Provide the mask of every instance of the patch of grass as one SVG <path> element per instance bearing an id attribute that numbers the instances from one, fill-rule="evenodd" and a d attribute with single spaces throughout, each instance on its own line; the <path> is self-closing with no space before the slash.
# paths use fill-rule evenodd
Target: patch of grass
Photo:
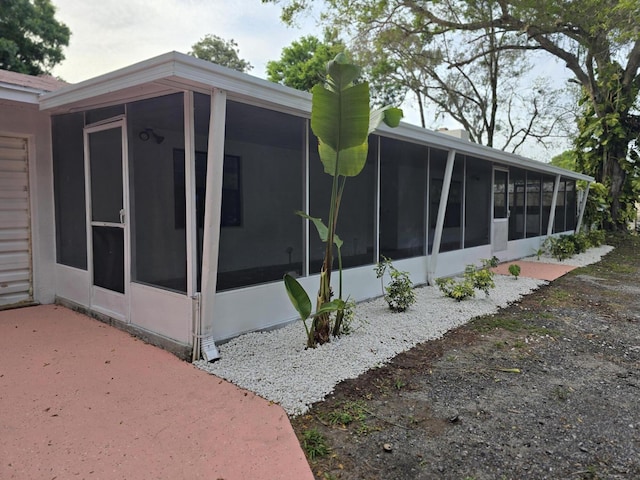
<path id="1" fill-rule="evenodd" d="M 406 386 L 406 382 L 402 379 L 400 378 L 396 378 L 394 384 L 394 386 L 396 390 L 400 390 L 404 387 Z"/>
<path id="2" fill-rule="evenodd" d="M 312 460 L 326 456 L 330 453 L 330 449 L 324 436 L 316 428 L 312 428 L 303 432 L 303 437 L 302 446 L 308 458 Z"/>
<path id="3" fill-rule="evenodd" d="M 572 390 L 571 388 L 560 385 L 559 385 L 554 388 L 554 389 L 552 393 L 554 398 L 561 401 L 566 401 L 568 398 Z"/>
<path id="4" fill-rule="evenodd" d="M 609 266 L 609 270 L 611 273 L 624 274 L 632 274 L 636 273 L 636 269 L 635 266 L 627 264 L 615 263 L 611 263 Z"/>
<path id="5" fill-rule="evenodd" d="M 354 422 L 365 420 L 367 416 L 366 405 L 363 401 L 360 400 L 356 401 L 347 401 L 343 402 L 334 410 L 326 414 L 326 420 L 332 425 L 337 425 L 346 426 Z"/>

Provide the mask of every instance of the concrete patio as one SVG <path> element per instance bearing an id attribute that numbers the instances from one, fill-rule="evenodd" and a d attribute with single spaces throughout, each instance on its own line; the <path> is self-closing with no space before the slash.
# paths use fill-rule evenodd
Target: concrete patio
<path id="1" fill-rule="evenodd" d="M 191 478 L 235 480 L 245 479 L 294 480 L 314 479 L 285 412 L 278 406 L 193 367 L 164 351 L 146 344 L 123 332 L 61 306 L 48 305 L 0 311 L 0 479 L 176 479 Z"/>

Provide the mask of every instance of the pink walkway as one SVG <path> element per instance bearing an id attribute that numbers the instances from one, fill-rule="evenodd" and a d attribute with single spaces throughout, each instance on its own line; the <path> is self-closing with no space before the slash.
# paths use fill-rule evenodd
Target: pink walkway
<path id="1" fill-rule="evenodd" d="M 195 368 L 164 351 L 145 344 L 116 329 L 62 307 L 49 305 L 0 312 L 0 479 L 198 479 L 219 480 L 270 479 L 312 480 L 313 476 L 285 413 L 280 407 Z"/>
<path id="2" fill-rule="evenodd" d="M 492 269 L 495 273 L 506 275 L 510 275 L 508 269 L 511 264 L 518 264 L 521 268 L 520 276 L 528 278 L 551 281 L 556 279 L 564 275 L 578 267 L 562 264 L 547 263 L 531 261 L 514 261 L 503 263 Z"/>

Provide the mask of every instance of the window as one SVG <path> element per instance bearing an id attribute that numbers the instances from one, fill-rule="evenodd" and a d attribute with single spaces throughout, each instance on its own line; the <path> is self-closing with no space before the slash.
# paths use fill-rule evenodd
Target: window
<path id="1" fill-rule="evenodd" d="M 509 206 L 510 210 L 509 223 L 509 240 L 515 240 L 525 238 L 526 207 L 525 203 L 526 179 L 526 174 L 523 169 L 510 169 L 509 176 Z"/>
<path id="2" fill-rule="evenodd" d="M 303 171 L 306 119 L 233 101 L 228 101 L 226 112 L 225 145 L 225 159 L 223 185 L 223 225 L 229 228 L 221 228 L 217 289 L 224 290 L 279 280 L 287 273 L 302 275 L 304 252 L 302 239 L 303 227 L 302 219 L 293 212 L 303 209 Z"/>
<path id="3" fill-rule="evenodd" d="M 84 270 L 87 270 L 87 235 L 86 226 L 84 156 L 83 136 L 84 118 L 82 113 L 52 116 L 52 141 L 55 209 L 56 221 L 56 258 L 58 263 Z"/>
<path id="4" fill-rule="evenodd" d="M 490 243 L 490 227 L 491 176 L 492 168 L 489 162 L 477 158 L 467 157 L 466 162 L 465 197 L 465 214 L 464 247 L 468 248 L 482 245 L 486 245 Z"/>
<path id="5" fill-rule="evenodd" d="M 186 292 L 186 230 L 176 225 L 176 215 L 185 218 L 185 189 L 176 191 L 174 178 L 175 150 L 184 151 L 184 126 L 183 93 L 178 93 L 127 104 L 129 152 L 131 249 L 132 265 L 131 277 L 133 281 L 180 292 Z"/>
<path id="6" fill-rule="evenodd" d="M 425 242 L 427 175 L 428 147 L 381 137 L 380 146 L 380 253 L 388 258 L 397 259 L 425 255 Z"/>

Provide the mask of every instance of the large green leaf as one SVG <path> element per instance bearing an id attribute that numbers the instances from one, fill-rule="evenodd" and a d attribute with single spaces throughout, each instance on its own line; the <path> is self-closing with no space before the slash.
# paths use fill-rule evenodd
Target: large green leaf
<path id="1" fill-rule="evenodd" d="M 295 211 L 296 214 L 313 222 L 318 232 L 321 241 L 326 243 L 328 236 L 328 228 L 323 222 L 321 218 L 315 217 L 310 216 L 304 212 L 300 211 Z M 334 234 L 334 243 L 338 248 L 342 248 L 343 242 L 338 235 Z"/>
<path id="2" fill-rule="evenodd" d="M 285 288 L 293 306 L 297 310 L 300 315 L 302 320 L 306 320 L 310 317 L 312 309 L 312 305 L 308 295 L 300 283 L 295 278 L 288 274 L 284 274 L 284 280 Z"/>
<path id="3" fill-rule="evenodd" d="M 333 176 L 337 175 L 350 177 L 357 176 L 363 169 L 366 163 L 368 148 L 368 143 L 366 140 L 363 144 L 344 150 L 340 151 L 340 160 L 337 164 L 338 154 L 326 144 L 321 141 L 319 145 L 319 152 L 320 158 L 323 164 L 325 173 Z"/>
<path id="4" fill-rule="evenodd" d="M 342 150 L 360 145 L 367 139 L 369 124 L 369 89 L 368 84 L 355 85 L 340 91 L 332 91 L 321 85 L 316 85 L 312 90 L 312 104 L 311 127 L 315 135 L 334 150 Z"/>
<path id="5" fill-rule="evenodd" d="M 331 88 L 335 89 L 337 91 L 343 90 L 349 87 L 353 82 L 361 73 L 361 68 L 356 65 L 348 63 L 347 57 L 344 53 L 340 53 L 332 60 L 328 62 L 327 69 L 328 76 L 327 80 Z"/>
<path id="6" fill-rule="evenodd" d="M 379 126 L 382 121 L 390 127 L 394 128 L 398 126 L 403 116 L 403 111 L 395 107 L 385 106 L 371 111 L 369 126 L 369 133 L 371 133 Z"/>

